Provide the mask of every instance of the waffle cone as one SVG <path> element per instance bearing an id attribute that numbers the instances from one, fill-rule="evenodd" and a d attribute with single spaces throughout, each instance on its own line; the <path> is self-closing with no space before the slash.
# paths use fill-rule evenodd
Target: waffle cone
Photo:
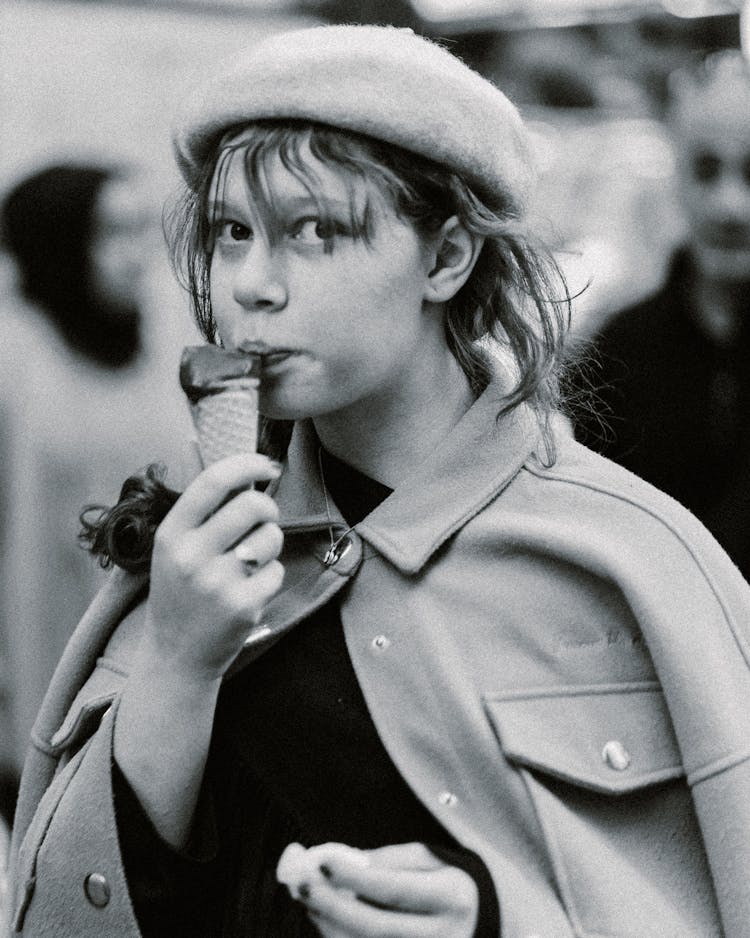
<path id="1" fill-rule="evenodd" d="M 208 394 L 190 405 L 193 422 L 197 433 L 201 457 L 205 467 L 227 456 L 245 452 L 255 452 L 257 447 L 258 425 L 258 401 L 257 388 L 243 381 L 244 387 L 229 387 L 217 393 Z"/>

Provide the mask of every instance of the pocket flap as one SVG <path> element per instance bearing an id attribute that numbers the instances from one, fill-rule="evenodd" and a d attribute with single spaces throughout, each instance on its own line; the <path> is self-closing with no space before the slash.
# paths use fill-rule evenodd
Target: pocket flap
<path id="1" fill-rule="evenodd" d="M 103 714 L 109 707 L 124 683 L 125 675 L 115 663 L 106 658 L 100 658 L 93 672 L 79 691 L 59 728 L 52 736 L 47 750 L 53 755 L 59 755 L 67 749 L 76 746 L 94 732 L 100 721 Z"/>
<path id="2" fill-rule="evenodd" d="M 593 791 L 609 794 L 622 794 L 685 775 L 670 717 L 661 687 L 656 681 L 629 684 L 542 688 L 506 693 L 484 695 L 484 706 L 506 757 L 511 762 Z"/>

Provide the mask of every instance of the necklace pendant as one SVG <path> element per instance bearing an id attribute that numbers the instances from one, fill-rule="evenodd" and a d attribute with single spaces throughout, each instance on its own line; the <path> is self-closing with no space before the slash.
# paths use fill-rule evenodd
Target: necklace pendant
<path id="1" fill-rule="evenodd" d="M 324 555 L 323 562 L 324 566 L 329 567 L 335 565 L 348 551 L 351 546 L 351 540 L 345 535 L 330 546 Z"/>

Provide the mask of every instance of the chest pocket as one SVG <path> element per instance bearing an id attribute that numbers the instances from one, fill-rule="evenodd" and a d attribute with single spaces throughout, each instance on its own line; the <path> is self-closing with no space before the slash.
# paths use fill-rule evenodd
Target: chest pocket
<path id="1" fill-rule="evenodd" d="M 527 691 L 484 695 L 484 705 L 506 759 L 521 772 L 529 792 L 562 899 L 577 936 L 592 938 L 702 938 L 722 935 L 707 861 L 666 702 L 658 682 L 642 683 L 535 689 Z"/>

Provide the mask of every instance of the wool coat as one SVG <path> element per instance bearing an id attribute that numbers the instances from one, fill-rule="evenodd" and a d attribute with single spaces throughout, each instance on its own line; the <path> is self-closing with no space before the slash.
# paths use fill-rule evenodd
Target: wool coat
<path id="1" fill-rule="evenodd" d="M 240 668 L 337 593 L 347 646 L 374 723 L 392 760 L 412 789 L 457 840 L 483 857 L 497 886 L 504 938 L 746 938 L 750 908 L 750 589 L 715 541 L 689 512 L 636 477 L 577 443 L 563 427 L 556 430 L 557 460 L 544 466 L 534 417 L 524 405 L 497 421 L 497 390 L 490 386 L 441 446 L 359 525 L 349 531 L 333 505 L 327 514 L 311 425 L 297 425 L 285 470 L 275 494 L 282 512 L 287 578 L 232 667 Z M 23 936 L 138 937 L 118 848 L 109 769 L 118 696 L 143 618 L 139 596 L 145 582 L 117 570 L 78 628 L 59 667 L 37 722 L 22 785 L 13 849 L 12 927 Z M 339 543 L 335 562 L 325 565 L 331 529 Z"/>

